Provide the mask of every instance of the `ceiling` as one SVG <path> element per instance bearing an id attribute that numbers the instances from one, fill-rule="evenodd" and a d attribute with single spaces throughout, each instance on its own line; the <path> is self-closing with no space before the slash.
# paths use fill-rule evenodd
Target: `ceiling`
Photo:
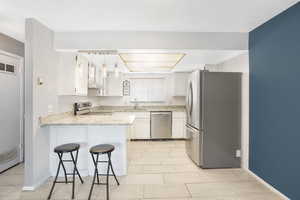
<path id="1" fill-rule="evenodd" d="M 247 51 L 235 50 L 219 50 L 221 51 L 213 50 L 155 50 L 130 50 L 122 49 L 117 52 L 121 54 L 132 54 L 151 53 L 149 54 L 158 53 L 162 54 L 169 53 L 167 54 L 178 53 L 186 54 L 183 58 L 170 72 L 188 72 L 197 69 L 203 68 L 204 65 L 209 64 L 218 64 L 242 54 L 247 53 Z M 129 72 L 128 68 L 127 68 L 122 60 L 119 55 L 106 55 L 105 58 L 101 55 L 92 55 L 84 54 L 88 59 L 91 63 L 92 62 L 100 67 L 104 62 L 107 66 L 109 71 L 113 71 L 115 63 L 118 63 L 121 72 Z M 141 72 L 149 72 L 146 68 Z M 163 72 L 159 70 L 157 71 L 151 71 L 154 72 Z"/>
<path id="2" fill-rule="evenodd" d="M 24 18 L 35 18 L 55 31 L 72 31 L 95 30 L 115 30 L 119 31 L 123 30 L 146 31 L 179 31 L 202 32 L 248 32 L 294 4 L 299 0 L 230 0 L 225 1 L 215 0 L 110 0 L 108 1 L 98 0 L 21 0 L 0 0 L 0 32 L 4 33 L 19 40 L 24 41 Z"/>

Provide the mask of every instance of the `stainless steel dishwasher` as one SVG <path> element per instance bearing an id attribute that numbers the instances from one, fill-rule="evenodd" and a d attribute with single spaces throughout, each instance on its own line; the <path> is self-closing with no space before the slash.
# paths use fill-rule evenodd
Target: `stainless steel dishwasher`
<path id="1" fill-rule="evenodd" d="M 163 139 L 172 138 L 172 112 L 152 111 L 151 114 L 151 138 L 154 139 Z"/>

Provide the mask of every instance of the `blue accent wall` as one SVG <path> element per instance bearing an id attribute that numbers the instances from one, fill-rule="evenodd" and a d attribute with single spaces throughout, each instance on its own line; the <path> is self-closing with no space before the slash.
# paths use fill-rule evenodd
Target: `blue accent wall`
<path id="1" fill-rule="evenodd" d="M 250 170 L 256 174 L 292 200 L 300 200 L 300 2 L 287 10 L 249 33 L 250 91 L 250 157 L 249 164 Z"/>

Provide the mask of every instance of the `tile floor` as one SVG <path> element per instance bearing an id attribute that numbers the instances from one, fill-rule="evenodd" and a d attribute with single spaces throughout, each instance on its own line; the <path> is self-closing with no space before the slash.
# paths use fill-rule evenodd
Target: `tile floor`
<path id="1" fill-rule="evenodd" d="M 258 182 L 244 171 L 240 169 L 227 169 L 203 170 L 195 166 L 186 155 L 183 141 L 153 142 L 146 142 L 130 142 L 128 145 L 128 156 L 129 162 L 128 175 L 124 177 L 119 177 L 121 185 L 117 186 L 112 178 L 111 181 L 111 200 L 145 200 L 149 199 L 156 200 L 279 200 L 280 198 Z M 51 179 L 35 191 L 31 192 L 21 192 L 23 177 L 23 165 L 18 166 L 0 175 L 0 200 L 42 200 L 46 199 L 50 189 L 51 183 Z M 58 184 L 53 193 L 52 199 L 57 200 L 64 200 L 71 199 L 71 185 L 63 184 Z M 76 184 L 76 200 L 82 200 L 87 199 L 91 181 L 91 177 L 86 177 L 84 185 Z M 105 199 L 105 187 L 96 185 L 94 189 L 93 199 Z"/>

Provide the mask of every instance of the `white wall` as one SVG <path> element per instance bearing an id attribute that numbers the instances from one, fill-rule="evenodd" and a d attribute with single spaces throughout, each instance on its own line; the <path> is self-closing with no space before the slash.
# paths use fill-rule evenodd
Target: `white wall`
<path id="1" fill-rule="evenodd" d="M 242 126 L 242 135 L 241 139 L 242 151 L 242 167 L 248 169 L 249 163 L 249 109 L 249 58 L 248 53 L 246 53 L 224 62 L 214 66 L 208 66 L 208 69 L 211 71 L 235 72 L 242 72 Z"/>
<path id="2" fill-rule="evenodd" d="M 84 31 L 80 32 L 57 32 L 55 35 L 55 48 L 62 50 L 91 49 L 194 49 L 217 50 L 248 50 L 248 33 L 229 33 L 231 32 L 223 33 L 201 32 L 163 32 L 155 31 L 157 32 L 145 31 Z"/>
<path id="3" fill-rule="evenodd" d="M 45 116 L 49 114 L 49 112 L 54 113 L 58 111 L 57 100 L 57 79 L 58 55 L 53 46 L 54 33 L 46 27 L 33 19 L 26 19 L 26 24 L 25 29 L 26 33 L 25 70 L 25 137 L 25 172 L 24 189 L 33 189 L 46 179 L 49 175 L 49 137 L 45 128 L 41 129 L 39 126 L 39 117 Z M 39 77 L 43 79 L 44 83 L 43 85 L 37 85 Z"/>
<path id="4" fill-rule="evenodd" d="M 24 43 L 21 42 L 4 34 L 0 33 L 0 49 L 5 51 L 19 56 L 24 57 Z"/>

